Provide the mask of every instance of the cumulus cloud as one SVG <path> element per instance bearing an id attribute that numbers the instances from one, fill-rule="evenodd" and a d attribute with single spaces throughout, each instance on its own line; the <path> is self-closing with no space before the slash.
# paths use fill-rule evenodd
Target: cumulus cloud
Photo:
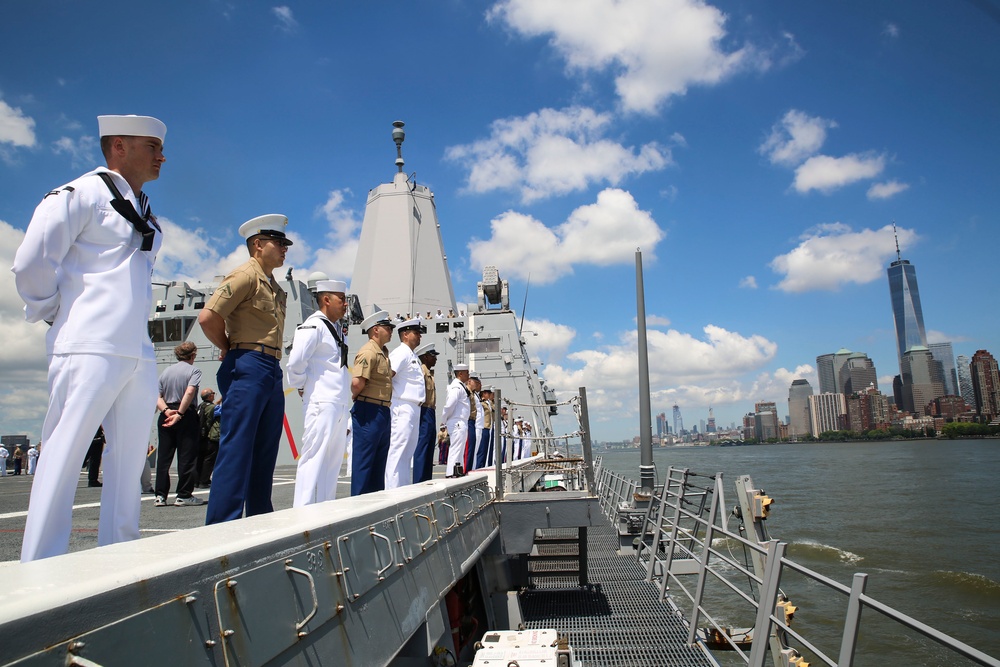
<path id="1" fill-rule="evenodd" d="M 607 189 L 598 194 L 596 203 L 575 208 L 565 223 L 553 228 L 528 215 L 511 211 L 502 214 L 491 221 L 492 238 L 485 240 L 473 239 L 469 244 L 471 266 L 495 265 L 503 275 L 520 278 L 530 277 L 534 281 L 547 284 L 573 272 L 574 265 L 581 264 L 604 266 L 633 262 L 636 248 L 641 247 L 646 258 L 655 259 L 655 245 L 666 236 L 648 212 L 640 210 L 631 194 L 619 189 Z"/>
<path id="2" fill-rule="evenodd" d="M 773 163 L 785 166 L 795 166 L 819 151 L 826 139 L 827 129 L 838 127 L 835 121 L 815 116 L 809 116 L 801 111 L 793 109 L 787 112 L 780 122 L 774 125 L 767 139 L 758 147 L 758 151 Z"/>
<path id="3" fill-rule="evenodd" d="M 349 189 L 331 191 L 325 204 L 317 209 L 317 216 L 325 219 L 329 226 L 329 230 L 326 236 L 328 247 L 317 249 L 312 264 L 311 271 L 321 271 L 332 279 L 349 279 L 352 274 L 357 252 L 362 221 L 356 211 L 345 205 L 346 197 L 350 195 Z"/>
<path id="4" fill-rule="evenodd" d="M 649 351 L 651 392 L 654 404 L 719 405 L 754 400 L 756 383 L 750 385 L 733 378 L 742 374 L 757 371 L 774 358 L 778 348 L 775 343 L 759 335 L 747 336 L 712 325 L 706 325 L 701 338 L 675 330 L 662 331 L 653 329 L 647 330 L 647 346 Z M 547 385 L 561 395 L 574 394 L 581 385 L 588 388 L 588 403 L 592 420 L 599 422 L 634 415 L 637 409 L 637 332 L 633 330 L 622 334 L 617 344 L 570 353 L 564 363 L 548 363 L 544 368 Z"/>
<path id="5" fill-rule="evenodd" d="M 864 229 L 856 232 L 846 225 L 841 223 L 822 224 L 800 236 L 800 244 L 788 253 L 775 257 L 769 266 L 784 277 L 776 287 L 782 291 L 795 293 L 816 290 L 835 290 L 848 283 L 863 284 L 884 278 L 885 265 L 895 255 L 895 243 L 892 225 L 887 225 L 878 230 Z M 900 250 L 904 250 L 913 245 L 918 238 L 915 231 L 897 227 Z"/>
<path id="6" fill-rule="evenodd" d="M 0 99 L 0 144 L 8 144 L 15 147 L 31 148 L 36 144 L 36 138 L 34 132 L 35 121 L 30 116 L 25 116 L 20 108 L 12 107 Z"/>
<path id="7" fill-rule="evenodd" d="M 613 120 L 612 115 L 581 107 L 572 107 L 560 110 L 546 109 L 524 116 L 497 120 L 492 123 L 490 137 L 469 144 L 450 147 L 446 151 L 446 158 L 461 163 L 468 171 L 466 190 L 477 193 L 506 189 L 519 189 L 523 201 L 528 202 L 584 189 L 594 183 L 618 184 L 626 176 L 662 169 L 672 163 L 670 150 L 652 141 L 638 148 L 628 147 L 604 137 Z"/>
<path id="8" fill-rule="evenodd" d="M 647 326 L 656 326 L 665 327 L 669 326 L 671 322 L 669 318 L 661 316 L 653 315 L 647 315 L 646 320 Z"/>
<path id="9" fill-rule="evenodd" d="M 566 351 L 575 338 L 576 332 L 574 328 L 566 325 L 554 323 L 546 319 L 537 320 L 525 319 L 522 330 L 522 337 L 526 340 L 526 345 L 534 358 L 538 354 L 543 354 L 550 359 L 558 359 L 564 356 Z"/>
<path id="10" fill-rule="evenodd" d="M 762 65 L 751 46 L 729 51 L 723 45 L 726 17 L 721 11 L 698 0 L 663 0 L 656 2 L 641 0 L 592 0 L 584 5 L 563 0 L 503 0 L 494 5 L 487 14 L 488 20 L 500 22 L 526 38 L 548 36 L 550 44 L 575 73 L 614 71 L 616 91 L 625 110 L 652 113 L 669 98 L 684 94 L 691 86 L 716 84 L 743 68 Z"/>
<path id="11" fill-rule="evenodd" d="M 740 280 L 739 287 L 743 288 L 752 289 L 757 289 L 758 285 L 756 279 L 753 275 L 748 275 Z"/>
<path id="12" fill-rule="evenodd" d="M 815 189 L 826 193 L 858 181 L 878 177 L 885 168 L 885 155 L 867 154 L 852 154 L 837 158 L 824 155 L 813 156 L 797 168 L 795 173 L 794 188 L 802 194 Z"/>
<path id="13" fill-rule="evenodd" d="M 908 189 L 909 185 L 895 180 L 891 180 L 886 182 L 873 184 L 866 193 L 869 200 L 878 200 L 887 199 Z"/>
<path id="14" fill-rule="evenodd" d="M 68 137 L 62 137 L 53 143 L 53 152 L 58 155 L 65 154 L 69 156 L 71 166 L 75 169 L 89 169 L 98 164 L 99 144 L 98 140 L 91 136 L 83 136 L 75 140 Z"/>
<path id="15" fill-rule="evenodd" d="M 293 32 L 298 26 L 298 24 L 294 17 L 291 9 L 287 6 L 276 6 L 271 9 L 272 14 L 278 19 L 278 27 L 285 32 Z"/>

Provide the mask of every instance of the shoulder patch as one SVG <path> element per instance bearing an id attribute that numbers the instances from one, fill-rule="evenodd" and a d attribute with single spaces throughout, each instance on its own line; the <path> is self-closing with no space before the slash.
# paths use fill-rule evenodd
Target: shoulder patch
<path id="1" fill-rule="evenodd" d="M 232 288 L 228 282 L 224 283 L 217 288 L 216 293 L 221 297 L 229 298 L 232 297 Z"/>

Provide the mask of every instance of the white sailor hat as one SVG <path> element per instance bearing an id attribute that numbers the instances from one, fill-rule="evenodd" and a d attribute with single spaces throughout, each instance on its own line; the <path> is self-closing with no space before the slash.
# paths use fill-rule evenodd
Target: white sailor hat
<path id="1" fill-rule="evenodd" d="M 325 292 L 335 292 L 346 293 L 347 287 L 346 282 L 334 280 L 318 280 L 315 284 L 315 291 L 317 294 Z"/>
<path id="2" fill-rule="evenodd" d="M 256 217 L 242 224 L 239 228 L 239 233 L 243 238 L 248 240 L 253 237 L 259 235 L 266 236 L 277 240 L 286 246 L 292 245 L 292 241 L 287 238 L 283 230 L 287 226 L 288 220 L 286 216 L 279 214 L 268 214 Z"/>
<path id="3" fill-rule="evenodd" d="M 430 354 L 436 356 L 440 355 L 435 349 L 435 342 L 430 342 L 418 346 L 414 352 L 417 357 L 421 356 L 425 354 Z"/>
<path id="4" fill-rule="evenodd" d="M 459 363 L 461 364 L 456 364 L 453 368 L 454 372 L 468 371 L 469 369 L 468 365 L 467 364 Z"/>
<path id="5" fill-rule="evenodd" d="M 158 138 L 163 143 L 167 128 L 163 122 L 153 117 L 132 115 L 103 115 L 98 117 L 99 131 L 99 136 L 145 136 Z"/>
<path id="6" fill-rule="evenodd" d="M 361 325 L 361 333 L 367 333 L 370 328 L 376 325 L 381 324 L 394 328 L 395 326 L 392 322 L 387 311 L 381 310 L 375 312 L 364 320 Z"/>
<path id="7" fill-rule="evenodd" d="M 488 392 L 493 393 L 493 387 L 491 386 L 484 386 L 481 390 L 482 393 Z"/>

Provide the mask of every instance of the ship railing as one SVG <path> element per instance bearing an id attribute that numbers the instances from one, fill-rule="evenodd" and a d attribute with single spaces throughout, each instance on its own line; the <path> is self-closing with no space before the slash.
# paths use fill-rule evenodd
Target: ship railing
<path id="1" fill-rule="evenodd" d="M 763 667 L 767 662 L 784 667 L 809 664 L 805 660 L 817 660 L 831 667 L 851 667 L 856 664 L 863 611 L 869 608 L 891 623 L 879 635 L 888 638 L 902 627 L 921 634 L 954 658 L 959 655 L 978 665 L 1000 667 L 999 660 L 866 594 L 868 574 L 855 573 L 849 587 L 786 557 L 787 543 L 774 539 L 759 543 L 727 525 L 737 512 L 726 512 L 722 473 L 706 476 L 683 469 L 669 468 L 665 482 L 655 488 L 634 543 L 637 560 L 646 566 L 647 580 L 657 586 L 661 602 L 668 599 L 684 615 L 689 631 L 688 642 L 723 646 L 750 667 Z M 793 585 L 808 595 L 811 602 L 818 596 L 817 587 L 831 592 L 844 621 L 835 634 L 840 638 L 825 649 L 791 625 L 796 608 L 780 586 L 787 575 L 796 575 Z M 597 483 L 601 510 L 612 523 L 619 520 L 621 509 L 632 501 L 638 484 L 620 474 L 602 467 Z M 752 622 L 752 627 L 734 632 L 732 618 Z M 835 615 L 825 613 L 818 623 L 828 624 Z M 758 534 L 747 516 L 746 531 Z M 743 561 L 732 554 L 734 549 L 743 551 Z M 866 633 L 873 619 L 866 617 Z"/>

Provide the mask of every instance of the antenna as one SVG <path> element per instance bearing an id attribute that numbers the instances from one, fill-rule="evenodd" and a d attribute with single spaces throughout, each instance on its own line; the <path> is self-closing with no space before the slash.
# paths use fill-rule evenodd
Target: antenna
<path id="1" fill-rule="evenodd" d="M 526 287 L 523 306 L 522 307 L 522 315 L 520 323 L 518 329 L 519 333 L 523 330 L 523 326 L 525 314 L 527 298 L 528 290 L 530 286 L 530 272 L 529 272 L 526 283 Z"/>
<path id="2" fill-rule="evenodd" d="M 896 248 L 897 256 L 897 261 L 901 261 L 900 249 L 899 247 L 898 238 L 895 221 L 893 220 L 892 224 Z"/>
<path id="3" fill-rule="evenodd" d="M 394 128 L 392 136 L 397 148 L 397 159 L 394 161 L 398 169 L 398 173 L 403 173 L 404 161 L 401 154 L 401 150 L 402 144 L 405 138 L 405 133 L 403 129 L 405 123 L 402 121 L 394 121 L 392 124 Z"/>

